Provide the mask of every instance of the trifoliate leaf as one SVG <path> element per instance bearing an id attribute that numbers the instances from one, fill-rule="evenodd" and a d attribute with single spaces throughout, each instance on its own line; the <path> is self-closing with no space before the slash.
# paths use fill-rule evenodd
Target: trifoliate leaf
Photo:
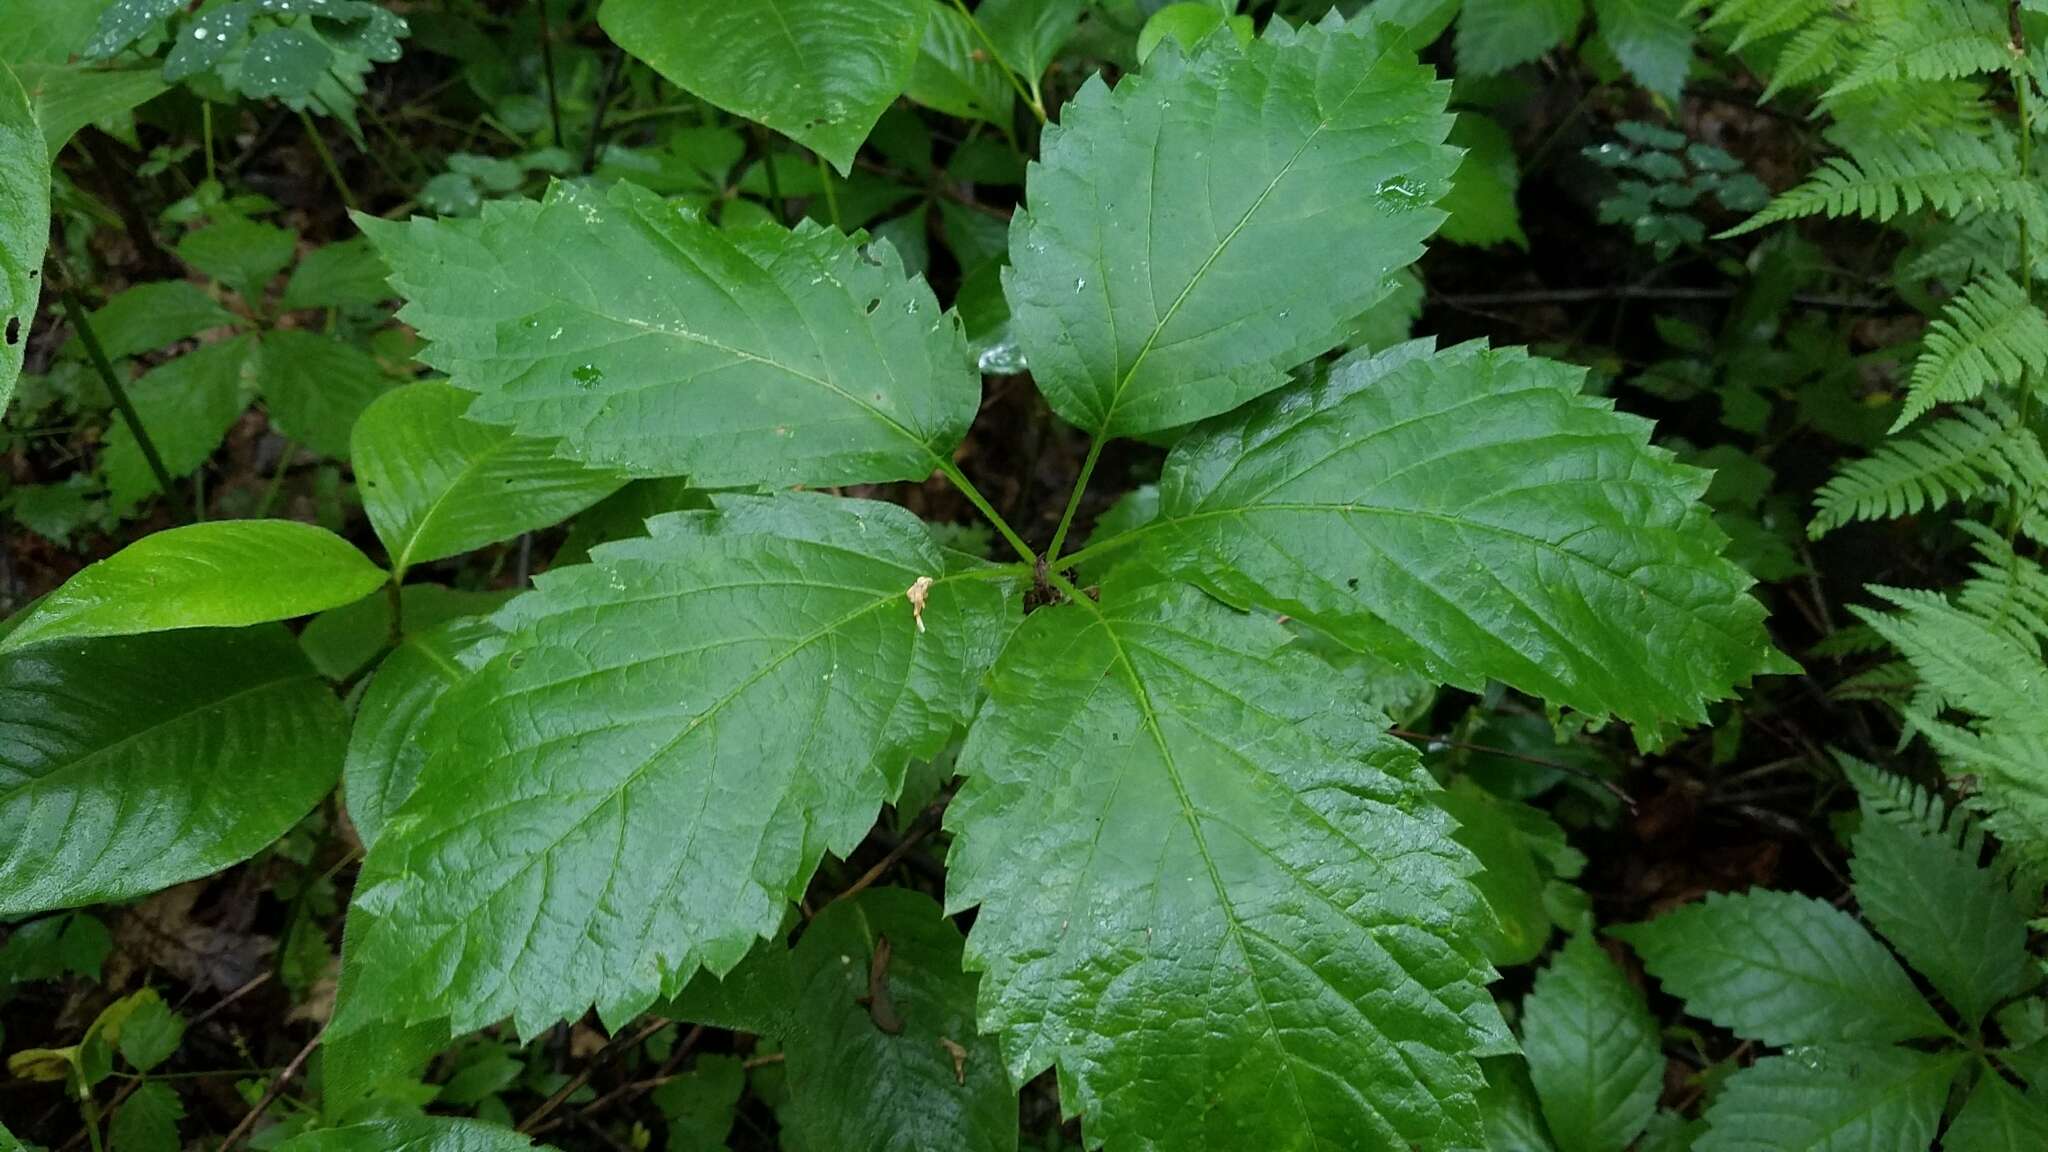
<path id="1" fill-rule="evenodd" d="M 367 513 L 398 572 L 552 525 L 604 499 L 623 485 L 623 478 L 555 457 L 553 443 L 514 435 L 510 430 L 476 423 L 462 416 L 474 397 L 443 382 L 418 382 L 383 397 L 363 414 L 354 432 L 354 470 Z"/>
<path id="2" fill-rule="evenodd" d="M 190 475 L 210 458 L 248 404 L 250 388 L 246 376 L 255 342 L 246 336 L 203 347 L 151 370 L 129 387 L 131 399 L 166 468 L 174 479 Z M 118 420 L 108 429 L 101 463 L 112 508 L 125 512 L 146 499 L 159 494 L 159 484 L 127 423 Z"/>
<path id="3" fill-rule="evenodd" d="M 344 793 L 350 817 L 365 848 L 375 845 L 386 821 L 413 791 L 429 751 L 423 740 L 434 707 L 449 689 L 469 676 L 459 657 L 494 632 L 485 621 L 463 617 L 411 634 L 378 665 L 358 705 L 344 766 Z"/>
<path id="4" fill-rule="evenodd" d="M 1992 1070 L 1982 1071 L 1964 1106 L 1943 1137 L 1943 1152 L 2032 1152 L 2048 1146 L 2048 1093 L 2024 1094 Z"/>
<path id="5" fill-rule="evenodd" d="M 1470 343 L 1434 355 L 1425 341 L 1371 355 L 1354 354 L 1297 386 L 1193 433 L 1176 446 L 1162 474 L 1160 517 L 1130 537 L 1163 567 L 1194 579 L 1228 602 L 1286 613 L 1345 643 L 1470 690 L 1495 680 L 1591 715 L 1612 713 L 1633 724 L 1705 720 L 1704 702 L 1724 697 L 1755 673 L 1779 668 L 1746 573 L 1719 554 L 1724 540 L 1698 499 L 1709 476 L 1648 445 L 1649 424 L 1579 392 L 1584 369 Z"/>
<path id="6" fill-rule="evenodd" d="M 1439 207 L 1448 213 L 1440 234 L 1451 242 L 1482 247 L 1507 241 L 1526 249 L 1528 242 L 1521 226 L 1516 197 L 1520 176 L 1512 141 L 1496 121 L 1476 112 L 1460 111 L 1449 137 L 1449 143 L 1467 150 Z"/>
<path id="7" fill-rule="evenodd" d="M 394 271 L 394 281 L 410 302 L 401 314 L 430 342 L 421 358 L 479 397 L 467 416 L 535 438 L 560 437 L 563 456 L 648 477 L 687 474 L 702 486 L 841 484 L 924 478 L 960 440 L 978 408 L 979 389 L 959 326 L 921 281 L 905 279 L 894 251 L 802 223 L 793 233 L 769 226 L 728 233 L 629 184 L 619 184 L 609 194 L 558 184 L 543 202 L 494 202 L 475 220 L 398 224 L 357 218 Z"/>
<path id="8" fill-rule="evenodd" d="M 1695 26 L 1685 0 L 1591 0 L 1601 37 L 1637 84 L 1674 104 L 1679 100 L 1691 62 Z"/>
<path id="9" fill-rule="evenodd" d="M 1461 76 L 1479 77 L 1495 74 L 1537 59 L 1562 43 L 1576 31 L 1584 16 L 1584 0 L 1464 0 L 1455 35 L 1457 70 Z"/>
<path id="10" fill-rule="evenodd" d="M 1038 386 L 1061 417 L 1091 432 L 1122 437 L 1160 430 L 1226 411 L 1284 383 L 1287 370 L 1343 342 L 1347 325 L 1388 291 L 1387 274 L 1417 258 L 1443 216 L 1433 208 L 1458 160 L 1446 145 L 1445 87 L 1394 42 L 1400 32 L 1367 22 L 1294 29 L 1275 19 L 1260 40 L 1240 49 L 1225 36 L 1209 40 L 1191 61 L 1168 49 L 1112 90 L 1096 78 L 1062 107 L 1061 124 L 1047 129 L 1029 184 L 1029 210 L 1013 216 L 1009 267 L 1003 280 L 1020 343 Z"/>
<path id="11" fill-rule="evenodd" d="M 548 1146 L 537 1146 L 527 1137 L 509 1128 L 473 1120 L 430 1116 L 375 1121 L 304 1132 L 277 1146 L 277 1152 L 532 1152 L 537 1148 L 544 1152 Z"/>
<path id="12" fill-rule="evenodd" d="M 678 6 L 666 0 L 605 0 L 599 12 L 599 23 L 614 42 L 683 89 L 731 113 L 764 124 L 823 156 L 843 174 L 850 172 L 855 154 L 889 104 L 909 85 L 930 6 L 929 0 L 737 0 Z"/>
<path id="13" fill-rule="evenodd" d="M 651 522 L 652 536 L 597 547 L 590 565 L 551 571 L 495 619 L 509 634 L 497 656 L 441 699 L 424 742 L 431 750 L 414 793 L 387 819 L 358 880 L 346 962 L 361 973 L 363 997 L 385 1019 L 450 1018 L 459 1033 L 511 1016 L 524 1035 L 596 1005 L 615 1026 L 680 987 L 701 967 L 723 974 L 778 924 L 825 852 L 849 853 L 900 786 L 908 759 L 934 754 L 970 709 L 977 680 L 1007 631 L 1004 597 L 985 569 L 949 575 L 945 558 L 910 512 L 896 506 L 794 493 L 776 497 L 720 497 L 717 512 L 677 514 Z M 908 593 L 924 588 L 921 616 Z"/>
<path id="14" fill-rule="evenodd" d="M 37 603 L 0 643 L 0 654 L 54 641 L 193 628 L 235 627 L 305 616 L 360 599 L 386 582 L 386 574 L 346 541 L 319 527 L 288 520 L 251 520 L 199 523 L 154 533 L 91 565 Z"/>
<path id="15" fill-rule="evenodd" d="M 273 427 L 325 457 L 342 460 L 349 459 L 351 430 L 372 402 L 397 385 L 369 353 L 345 341 L 307 331 L 276 330 L 263 335 L 260 353 L 259 382 Z"/>
<path id="16" fill-rule="evenodd" d="M 904 889 L 881 888 L 833 904 L 811 920 L 792 957 L 798 999 L 785 1045 L 788 1095 L 780 1112 L 786 1145 L 795 1152 L 932 1148 L 973 1152 L 1014 1152 L 1018 1143 L 1018 1101 L 993 1038 L 981 1037 L 975 1027 L 976 978 L 961 970 L 962 937 L 930 897 Z"/>
<path id="17" fill-rule="evenodd" d="M 1631 945 L 1665 989 L 1685 1001 L 1687 1011 L 1753 1040 L 1779 1045 L 1845 1042 L 1876 1043 L 1945 1035 L 1947 1030 L 1891 955 L 1852 916 L 1823 902 L 1793 893 L 1758 890 L 1740 895 L 1713 894 L 1645 923 L 1616 927 L 1611 933 Z"/>
<path id="18" fill-rule="evenodd" d="M 2032 988 L 2041 974 L 2027 947 L 2029 915 L 2039 907 L 2039 887 L 2030 894 L 2015 893 L 2010 878 L 1984 865 L 1985 837 L 1960 816 L 1948 816 L 1937 799 L 1921 794 L 1927 806 L 1917 818 L 1890 804 L 1874 769 L 1851 773 L 1862 794 L 1862 819 L 1853 841 L 1851 869 L 1855 893 L 1862 912 L 1911 965 L 1958 1011 L 1967 1027 L 1977 1025 L 1991 1008 Z"/>
<path id="19" fill-rule="evenodd" d="M 0 822 L 0 915 L 128 899 L 224 868 L 253 854 L 295 824 L 331 789 L 340 768 L 346 721 L 340 706 L 282 628 L 187 632 L 63 643 L 0 657 Z"/>
<path id="20" fill-rule="evenodd" d="M 1467 879 L 1475 863 L 1454 841 L 1411 748 L 1383 733 L 1383 721 L 1343 694 L 1277 623 L 1238 614 L 1188 588 L 1124 567 L 1092 598 L 1032 612 L 1005 651 L 958 763 L 965 782 L 950 807 L 949 906 L 977 907 L 967 966 L 983 972 L 981 1025 L 999 1036 L 1015 1083 L 1057 1064 L 1064 1110 L 1081 1118 L 1086 1139 L 1116 1147 L 1243 1149 L 1465 1147 L 1479 1139 L 1477 1056 L 1505 1048 L 1477 930 L 1485 909 Z"/>
<path id="21" fill-rule="evenodd" d="M 1926 1152 L 1931 1147 L 1949 1085 L 1966 1055 L 1958 1050 L 1932 1054 L 1902 1048 L 1837 1046 L 1798 1049 L 1764 1058 L 1730 1077 L 1707 1112 L 1708 1130 L 1694 1145 L 1695 1152 L 1913 1152 Z"/>
<path id="22" fill-rule="evenodd" d="M 1568 942 L 1541 972 L 1523 1006 L 1522 1045 L 1549 1130 L 1562 1145 L 1577 1152 L 1623 1152 L 1651 1119 L 1662 1086 L 1664 1060 L 1660 1049 L 1659 1030 L 1642 997 L 1590 936 L 1580 935 Z"/>
<path id="23" fill-rule="evenodd" d="M 5 409 L 21 372 L 29 334 L 40 296 L 41 269 L 49 232 L 50 160 L 38 120 L 26 92 L 8 66 L 0 63 L 0 411 Z"/>

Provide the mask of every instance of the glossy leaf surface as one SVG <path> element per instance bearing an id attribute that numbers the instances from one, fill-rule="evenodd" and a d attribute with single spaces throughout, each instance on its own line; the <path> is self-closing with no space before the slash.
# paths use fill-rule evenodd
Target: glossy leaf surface
<path id="1" fill-rule="evenodd" d="M 0 411 L 5 409 L 21 372 L 30 326 L 35 318 L 41 287 L 41 269 L 49 232 L 50 161 L 37 117 L 26 92 L 9 67 L 0 63 Z"/>
<path id="2" fill-rule="evenodd" d="M 1933 1054 L 1896 1047 L 1826 1047 L 1768 1056 L 1731 1076 L 1707 1112 L 1708 1130 L 1694 1145 L 1695 1152 L 1918 1152 L 1931 1148 L 1948 1086 L 1963 1058 L 1956 1052 Z"/>
<path id="3" fill-rule="evenodd" d="M 292 827 L 332 786 L 340 767 L 346 723 L 341 707 L 281 628 L 199 631 L 62 643 L 0 657 L 0 915 L 132 898 L 240 862 Z"/>
<path id="4" fill-rule="evenodd" d="M 510 633 L 498 655 L 437 705 L 418 787 L 386 824 L 366 862 L 351 912 L 350 965 L 361 978 L 365 998 L 388 1016 L 417 1021 L 447 1015 L 461 1032 L 511 1016 L 525 1035 L 596 1005 L 616 1026 L 706 968 L 723 974 L 778 924 L 825 852 L 848 853 L 900 786 L 908 758 L 932 755 L 966 713 L 1007 611 L 995 581 L 946 573 L 946 561 L 914 516 L 894 505 L 795 495 L 721 498 L 716 513 L 684 513 L 652 521 L 653 536 L 597 547 L 591 565 L 551 571 L 495 619 Z M 931 577 L 919 631 L 908 590 Z"/>
<path id="5" fill-rule="evenodd" d="M 468 678 L 469 670 L 461 661 L 462 654 L 495 632 L 484 620 L 461 617 L 408 636 L 379 663 L 357 707 L 344 766 L 344 793 L 350 818 L 366 849 L 375 844 L 387 819 L 412 792 L 429 752 L 423 738 L 434 707 L 450 688 Z"/>
<path id="6" fill-rule="evenodd" d="M 445 383 L 421 381 L 384 396 L 364 413 L 353 436 L 353 464 L 367 513 L 397 570 L 458 554 L 554 524 L 610 495 L 625 483 L 621 478 L 555 457 L 553 443 L 516 436 L 508 429 L 479 424 L 463 416 L 474 397 Z"/>
<path id="7" fill-rule="evenodd" d="M 805 222 L 793 233 L 771 226 L 727 232 L 632 185 L 619 184 L 609 194 L 558 184 L 543 202 L 494 202 L 476 219 L 395 224 L 357 218 L 382 252 L 409 303 L 401 315 L 431 343 L 421 358 L 479 397 L 467 416 L 536 438 L 559 438 L 561 454 L 592 465 L 648 476 L 687 475 L 702 486 L 838 484 L 924 478 L 962 437 L 978 406 L 979 389 L 960 329 L 921 281 L 905 278 L 892 248 L 856 241 Z"/>
<path id="8" fill-rule="evenodd" d="M 1352 356 L 1301 384 L 1194 432 L 1175 448 L 1162 475 L 1160 516 L 1133 536 L 1162 567 L 1187 575 L 1231 603 L 1265 607 L 1311 624 L 1342 642 L 1474 691 L 1493 679 L 1591 715 L 1614 714 L 1633 724 L 1704 720 L 1704 705 L 1777 663 L 1746 573 L 1720 554 L 1725 540 L 1698 499 L 1709 476 L 1648 445 L 1649 424 L 1579 392 L 1583 369 L 1470 343 L 1432 355 L 1425 341 Z"/>
<path id="9" fill-rule="evenodd" d="M 1580 1152 L 1623 1152 L 1649 1122 L 1662 1087 L 1664 1070 L 1658 1026 L 1642 997 L 1590 936 L 1580 935 L 1566 944 L 1538 977 L 1523 1005 L 1523 1048 L 1549 1130 L 1562 1146 Z"/>
<path id="10" fill-rule="evenodd" d="M 385 573 L 347 542 L 321 528 L 285 519 L 199 523 L 155 533 L 86 568 L 39 602 L 0 643 L 0 653 L 60 640 L 182 629 L 241 626 L 308 615 L 361 599 L 386 581 Z"/>
<path id="11" fill-rule="evenodd" d="M 666 0 L 605 0 L 598 19 L 611 39 L 683 89 L 723 109 L 772 128 L 822 155 L 843 174 L 851 171 L 854 155 L 886 108 L 909 84 L 930 0 L 723 0 L 719 3 L 678 5 Z"/>
<path id="12" fill-rule="evenodd" d="M 1459 161 L 1446 141 L 1445 89 L 1397 43 L 1399 31 L 1365 22 L 1294 30 L 1275 20 L 1262 39 L 1240 49 L 1228 35 L 1209 39 L 1190 61 L 1169 46 L 1112 90 L 1095 78 L 1061 109 L 1061 124 L 1048 128 L 1029 178 L 1028 211 L 1013 216 L 1005 289 L 1021 346 L 1038 385 L 1060 417 L 1088 431 L 1123 437 L 1168 428 L 1229 410 L 1284 383 L 1287 370 L 1341 343 L 1346 325 L 1385 293 L 1388 273 L 1415 260 L 1444 215 L 1433 208 Z"/>
<path id="13" fill-rule="evenodd" d="M 1065 1110 L 1081 1116 L 1087 1137 L 1117 1147 L 1259 1149 L 1447 1147 L 1478 1139 L 1478 1055 L 1504 1045 L 1476 927 L 1484 908 L 1467 878 L 1475 863 L 1453 840 L 1414 756 L 1361 704 L 1334 693 L 1327 669 L 1287 646 L 1286 629 L 1230 610 L 1195 591 L 1123 569 L 1093 599 L 1033 612 L 1005 651 L 958 764 L 966 782 L 950 807 L 949 906 L 977 906 L 967 964 L 983 973 L 981 1026 L 999 1035 L 1015 1082 L 1057 1064 Z"/>

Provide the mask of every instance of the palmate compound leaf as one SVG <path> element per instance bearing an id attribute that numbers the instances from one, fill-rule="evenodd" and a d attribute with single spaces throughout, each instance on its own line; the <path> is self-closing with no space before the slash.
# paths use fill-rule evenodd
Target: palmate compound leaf
<path id="1" fill-rule="evenodd" d="M 368 515 L 397 572 L 551 525 L 605 498 L 624 484 L 623 478 L 555 457 L 552 442 L 516 436 L 510 430 L 476 423 L 463 416 L 474 397 L 443 382 L 429 381 L 408 385 L 377 400 L 358 419 L 352 441 L 354 470 Z"/>
<path id="2" fill-rule="evenodd" d="M 908 759 L 934 755 L 969 711 L 979 676 L 1006 635 L 1007 599 L 987 568 L 955 573 L 923 527 L 902 507 L 810 494 L 718 498 L 716 509 L 654 519 L 651 536 L 597 547 L 590 565 L 552 571 L 495 619 L 509 634 L 498 654 L 437 704 L 424 743 L 432 749 L 415 791 L 387 820 L 358 881 L 346 961 L 364 999 L 386 1020 L 449 1018 L 458 1033 L 511 1017 L 525 1036 L 596 1004 L 608 1022 L 621 1023 L 704 968 L 723 974 L 778 924 L 825 852 L 848 853 L 900 786 Z"/>
<path id="3" fill-rule="evenodd" d="M 1762 626 L 1764 608 L 1746 593 L 1752 579 L 1720 553 L 1725 540 L 1699 501 L 1709 475 L 1648 444 L 1649 423 L 1578 392 L 1584 369 L 1472 343 L 1435 353 L 1421 340 L 1376 355 L 1354 354 L 1300 384 L 1196 430 L 1175 448 L 1163 470 L 1159 517 L 1125 537 L 1160 567 L 1193 580 L 1228 602 L 1286 613 L 1346 644 L 1473 690 L 1493 679 L 1568 707 L 1641 725 L 1705 719 L 1704 705 L 1760 672 L 1783 670 Z"/>
<path id="4" fill-rule="evenodd" d="M 0 916 L 132 898 L 242 861 L 290 828 L 332 788 L 340 765 L 347 721 L 338 702 L 281 627 L 223 631 L 206 630 L 60 643 L 0 657 Z"/>
<path id="5" fill-rule="evenodd" d="M 1486 912 L 1468 877 L 1477 864 L 1452 838 L 1415 754 L 1347 693 L 1273 621 L 1240 614 L 1184 586 L 1127 565 L 1106 579 L 1099 604 L 1087 597 L 1032 613 L 1004 652 L 958 764 L 966 781 L 950 808 L 949 906 L 977 908 L 966 963 L 982 973 L 981 1027 L 999 1037 L 1015 1083 L 1057 1065 L 1064 1108 L 1082 1117 L 1086 1138 L 1119 1149 L 1389 1149 L 1467 1147 L 1479 1141 L 1479 1056 L 1510 1045 L 1490 997 L 1479 929 Z"/>
<path id="6" fill-rule="evenodd" d="M 920 280 L 907 278 L 893 249 L 803 223 L 793 233 L 770 225 L 728 233 L 634 185 L 620 183 L 607 194 L 558 183 L 543 202 L 495 201 L 474 219 L 393 223 L 357 217 L 392 269 L 394 284 L 409 301 L 401 314 L 430 343 L 420 358 L 478 397 L 467 417 L 560 443 L 559 454 L 588 464 L 643 476 L 689 475 L 700 486 L 847 484 L 923 478 L 957 445 L 978 408 L 979 386 L 959 323 Z"/>
<path id="7" fill-rule="evenodd" d="M 854 155 L 882 114 L 909 83 L 930 6 L 928 0 L 723 0 L 714 4 L 676 4 L 669 0 L 604 0 L 598 22 L 613 41 L 676 85 L 716 106 L 778 131 L 829 160 L 843 176 L 851 170 Z"/>
<path id="8" fill-rule="evenodd" d="M 317 526 L 286 520 L 247 520 L 198 523 L 155 533 L 84 569 L 35 605 L 0 643 L 0 653 L 60 640 L 208 627 L 236 627 L 309 615 L 362 599 L 387 581 L 387 575 L 347 541 Z"/>
<path id="9" fill-rule="evenodd" d="M 1048 128 L 1029 176 L 1028 211 L 1014 215 L 1004 285 L 1018 335 L 1037 384 L 1059 416 L 1091 432 L 1122 437 L 1170 428 L 1225 411 L 1285 383 L 1286 371 L 1342 343 L 1349 323 L 1389 291 L 1389 273 L 1413 261 L 1445 215 L 1430 206 L 1445 192 L 1459 155 L 1444 143 L 1453 119 L 1444 112 L 1448 89 L 1399 44 L 1401 30 L 1365 21 L 1294 29 L 1275 19 L 1261 39 L 1240 48 L 1228 33 L 1210 38 L 1188 59 L 1168 45 L 1113 90 L 1093 79 L 1061 110 L 1062 124 Z"/>

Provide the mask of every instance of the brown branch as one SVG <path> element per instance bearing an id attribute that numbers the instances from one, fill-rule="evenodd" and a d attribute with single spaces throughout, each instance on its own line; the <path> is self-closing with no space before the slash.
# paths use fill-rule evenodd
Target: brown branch
<path id="1" fill-rule="evenodd" d="M 249 1134 L 258 1120 L 277 1099 L 290 1081 L 300 1070 L 323 1039 L 326 1029 L 324 1024 L 319 1032 L 299 1051 L 271 1083 L 254 1106 L 226 1137 L 220 1146 L 219 1152 L 229 1152 Z"/>
<path id="2" fill-rule="evenodd" d="M 516 1129 L 523 1134 L 530 1134 L 536 1125 L 545 1120 L 572 1095 L 586 1085 L 597 1068 L 605 1064 L 620 1051 L 636 1046 L 675 1022 L 667 1019 L 656 1019 L 634 1032 L 614 1037 L 588 1061 L 582 1069 L 521 1122 Z"/>

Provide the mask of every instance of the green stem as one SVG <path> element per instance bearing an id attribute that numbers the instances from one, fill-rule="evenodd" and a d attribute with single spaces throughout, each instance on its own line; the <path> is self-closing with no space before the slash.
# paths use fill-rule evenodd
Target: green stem
<path id="1" fill-rule="evenodd" d="M 814 153 L 819 171 L 830 224 L 837 231 L 844 231 L 839 205 L 834 184 L 834 176 L 823 157 Z"/>
<path id="2" fill-rule="evenodd" d="M 388 640 L 391 647 L 395 649 L 403 642 L 404 632 L 402 586 L 403 571 L 394 571 L 391 580 L 385 585 L 390 616 Z"/>
<path id="3" fill-rule="evenodd" d="M 781 193 L 772 146 L 764 131 L 755 124 L 753 131 L 761 156 L 761 163 L 767 187 L 770 204 L 771 215 L 778 224 L 787 224 L 787 207 Z"/>
<path id="4" fill-rule="evenodd" d="M 100 1128 L 100 1114 L 90 1086 L 83 1086 L 80 1096 L 82 1117 L 85 1121 L 87 1133 L 92 1152 L 104 1152 Z"/>
<path id="5" fill-rule="evenodd" d="M 294 441 L 286 439 L 284 443 L 278 464 L 259 504 L 255 515 L 256 519 L 264 519 L 269 517 L 275 506 L 285 476 L 297 447 Z"/>
<path id="6" fill-rule="evenodd" d="M 1021 99 L 1025 102 L 1041 125 L 1045 124 L 1048 118 L 1041 99 L 1036 95 L 1037 81 L 1033 81 L 1029 89 L 1003 58 L 988 35 L 963 0 L 952 0 L 954 6 L 971 27 L 988 53 L 990 58 L 1004 74 Z"/>
<path id="7" fill-rule="evenodd" d="M 114 404 L 136 441 L 138 447 L 166 499 L 173 498 L 173 481 L 141 418 L 107 356 L 74 289 L 67 284 L 62 293 L 63 306 L 70 322 L 77 333 Z"/>
<path id="8" fill-rule="evenodd" d="M 1018 555 L 1028 564 L 1036 565 L 1040 558 L 1021 538 L 952 461 L 940 459 L 936 468 L 983 514 Z"/>
<path id="9" fill-rule="evenodd" d="M 1047 552 L 1051 559 L 1048 567 L 1059 568 L 1061 550 L 1085 492 L 1087 484 L 1099 460 L 1105 441 L 1105 436 L 1097 435 L 1092 441 L 1079 474 L 1076 480 Z"/>
<path id="10" fill-rule="evenodd" d="M 546 0 L 536 0 L 539 20 L 539 34 L 554 147 L 560 148 L 564 146 L 564 140 L 557 87 L 556 70 L 552 42 L 552 36 Z"/>
<path id="11" fill-rule="evenodd" d="M 1091 541 L 1087 546 L 1059 559 L 1058 566 L 1063 570 L 1075 568 L 1126 547 L 1133 543 L 1154 525 L 1145 525 L 1100 541 Z"/>
<path id="12" fill-rule="evenodd" d="M 330 179 L 342 198 L 344 205 L 351 210 L 356 209 L 357 203 L 354 194 L 341 173 L 332 153 L 309 113 L 301 108 L 298 115 Z"/>
<path id="13" fill-rule="evenodd" d="M 215 155 L 212 106 L 210 101 L 201 99 L 206 179 L 210 182 L 216 182 L 216 159 Z"/>

